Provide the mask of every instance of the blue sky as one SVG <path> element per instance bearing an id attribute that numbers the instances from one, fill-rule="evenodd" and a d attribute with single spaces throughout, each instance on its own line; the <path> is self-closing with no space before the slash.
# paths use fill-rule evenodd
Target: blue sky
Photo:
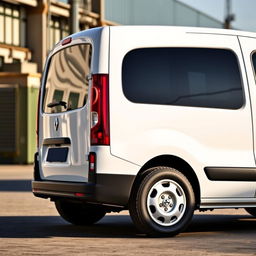
<path id="1" fill-rule="evenodd" d="M 252 31 L 256 31 L 256 0 L 232 0 L 232 11 L 235 15 L 235 20 L 232 24 L 232 26 L 238 29 Z M 179 1 L 187 4 L 219 20 L 223 21 L 225 14 L 226 10 L 225 5 L 226 0 L 179 0 Z"/>

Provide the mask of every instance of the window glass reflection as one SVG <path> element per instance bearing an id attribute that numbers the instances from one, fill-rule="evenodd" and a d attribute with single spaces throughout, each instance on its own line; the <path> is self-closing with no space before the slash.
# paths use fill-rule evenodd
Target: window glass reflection
<path id="1" fill-rule="evenodd" d="M 87 44 L 82 44 L 66 48 L 57 53 L 52 57 L 51 62 L 48 69 L 45 92 L 44 109 L 45 113 L 51 113 L 62 112 L 72 110 L 83 107 L 86 103 L 88 92 L 88 88 L 89 84 L 87 78 L 87 77 L 90 72 L 91 46 Z"/>

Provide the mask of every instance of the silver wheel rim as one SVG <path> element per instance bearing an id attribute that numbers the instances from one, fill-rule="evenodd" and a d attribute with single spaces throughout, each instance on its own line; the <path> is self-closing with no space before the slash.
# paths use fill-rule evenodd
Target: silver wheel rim
<path id="1" fill-rule="evenodd" d="M 172 180 L 168 179 L 165 179 L 158 182 L 152 186 L 147 196 L 147 209 L 149 214 L 153 221 L 162 226 L 170 226 L 174 225 L 179 222 L 184 214 L 186 207 L 186 199 L 185 192 L 179 184 Z"/>

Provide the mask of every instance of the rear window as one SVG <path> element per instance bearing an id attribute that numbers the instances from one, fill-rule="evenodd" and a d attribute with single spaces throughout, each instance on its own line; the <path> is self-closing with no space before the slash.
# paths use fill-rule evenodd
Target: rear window
<path id="1" fill-rule="evenodd" d="M 131 101 L 137 103 L 159 104 L 172 105 L 202 107 L 232 109 L 237 109 L 243 106 L 243 95 L 241 78 L 237 59 L 235 55 L 232 51 L 224 49 L 188 48 L 144 48 L 133 50 L 127 53 L 123 60 L 122 71 L 122 81 L 123 91 L 126 97 Z"/>
<path id="2" fill-rule="evenodd" d="M 81 44 L 66 48 L 57 53 L 52 57 L 49 65 L 45 88 L 44 107 L 43 105 L 44 112 L 49 113 L 55 113 L 64 112 L 82 107 L 86 104 L 88 95 L 88 81 L 87 77 L 90 73 L 91 51 L 91 45 L 87 44 Z"/>

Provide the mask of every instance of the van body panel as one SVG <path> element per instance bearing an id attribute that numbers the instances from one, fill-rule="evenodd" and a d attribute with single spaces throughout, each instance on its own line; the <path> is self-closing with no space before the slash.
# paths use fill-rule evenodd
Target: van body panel
<path id="1" fill-rule="evenodd" d="M 57 44 L 49 55 L 48 58 L 48 62 L 52 55 L 53 55 L 60 50 L 73 45 L 87 43 L 91 43 L 93 48 L 93 56 L 91 65 L 91 69 L 92 73 L 108 73 L 108 58 L 109 36 L 109 27 L 98 27 L 100 28 L 95 28 L 83 31 L 77 33 L 72 35 L 72 40 L 69 44 L 62 46 L 61 43 L 65 38 Z M 46 69 L 48 65 L 46 62 Z"/>
<path id="2" fill-rule="evenodd" d="M 73 110 L 56 113 L 44 113 L 42 107 L 44 105 L 43 98 L 41 98 L 39 119 L 39 147 L 40 171 L 42 179 L 59 181 L 88 182 L 88 162 L 90 131 L 90 115 L 89 110 L 90 100 L 89 89 L 91 81 L 89 79 L 88 83 L 87 102 L 83 107 Z M 60 53 L 65 49 L 67 49 L 59 63 L 63 66 L 62 71 L 56 69 L 59 73 L 63 72 L 63 76 L 65 79 L 65 74 L 69 69 L 73 77 L 70 82 L 74 82 L 73 91 L 76 86 L 75 80 L 78 75 L 79 78 L 78 70 L 82 68 L 77 65 L 68 55 L 68 51 L 85 44 L 91 46 L 91 57 L 87 57 L 91 61 L 88 76 L 93 73 L 108 73 L 108 51 L 109 33 L 109 28 L 100 28 L 82 32 L 73 36 L 70 44 L 62 46 L 60 42 L 55 48 L 49 56 L 45 70 L 46 70 L 42 84 L 45 85 L 51 62 L 52 57 Z M 58 154 L 59 148 L 66 148 L 67 152 L 66 160 L 62 162 L 58 159 L 55 161 L 49 161 L 49 155 L 52 149 L 53 155 Z M 57 145 L 44 144 L 44 139 L 54 139 L 57 138 L 68 138 L 72 142 L 68 145 L 63 144 Z M 67 94 L 71 95 L 72 91 L 65 89 L 63 97 Z M 57 78 L 56 88 L 58 87 L 58 83 L 62 83 L 61 78 Z M 45 95 L 45 87 L 43 86 L 41 95 Z M 89 54 L 84 52 L 80 54 L 85 57 Z M 86 82 L 87 76 L 82 78 Z M 80 63 L 79 58 L 76 63 Z M 79 100 L 82 96 L 80 93 Z"/>
<path id="3" fill-rule="evenodd" d="M 42 158 L 43 178 L 53 180 L 60 180 L 83 181 L 87 181 L 88 162 L 86 158 L 88 151 L 88 139 L 86 136 L 86 132 L 87 128 L 86 126 L 89 122 L 86 106 L 83 109 L 71 111 L 70 113 L 60 113 L 52 115 L 53 114 L 48 115 L 44 114 L 43 120 L 44 124 L 44 128 L 43 132 L 47 138 L 70 138 L 71 144 L 66 146 L 67 145 L 61 145 L 57 147 L 54 145 L 42 145 L 40 153 Z M 50 148 L 57 148 L 59 147 L 68 147 L 68 154 L 67 159 L 64 163 L 54 162 L 48 162 L 47 157 Z M 59 128 L 56 132 L 54 125 L 57 117 L 59 124 Z M 85 136 L 80 136 L 81 134 L 85 134 Z"/>
<path id="4" fill-rule="evenodd" d="M 110 153 L 110 151 L 109 147 L 103 146 L 92 146 L 90 149 L 91 151 L 96 153 L 96 155 L 100 156 L 97 160 L 97 174 L 112 174 L 117 175 L 115 174 L 124 175 L 132 175 L 136 176 L 139 171 L 141 168 L 141 166 L 115 156 Z"/>
<path id="5" fill-rule="evenodd" d="M 210 181 L 204 171 L 204 167 L 209 166 L 232 167 L 256 167 L 253 152 L 253 137 L 250 100 L 245 69 L 243 65 L 243 58 L 237 36 L 196 33 L 189 29 L 181 30 L 176 28 L 160 27 L 152 32 L 152 27 L 143 28 L 143 34 L 139 29 L 135 30 L 131 27 L 110 27 L 110 65 L 109 69 L 110 99 L 115 99 L 110 102 L 111 144 L 111 154 L 141 166 L 149 160 L 160 155 L 173 155 L 185 160 L 195 171 L 200 184 L 202 198 L 222 198 L 254 197 L 255 191 L 255 182 Z M 123 60 L 127 53 L 135 49 L 146 48 L 167 48 L 169 47 L 227 49 L 236 55 L 241 75 L 244 93 L 244 105 L 238 110 L 165 105 L 132 103 L 124 94 L 122 86 L 122 68 Z"/>
<path id="6" fill-rule="evenodd" d="M 241 36 L 240 35 L 239 39 L 244 58 L 244 63 L 246 68 L 246 72 L 249 85 L 251 99 L 252 113 L 252 119 L 254 135 L 254 140 L 253 138 L 254 146 L 254 155 L 256 159 L 256 151 L 255 153 L 256 145 L 256 103 L 254 99 L 256 98 L 256 94 L 255 71 L 256 67 L 255 64 L 256 64 L 254 59 L 254 62 L 253 59 L 253 55 L 255 59 L 256 46 L 256 38 Z"/>

